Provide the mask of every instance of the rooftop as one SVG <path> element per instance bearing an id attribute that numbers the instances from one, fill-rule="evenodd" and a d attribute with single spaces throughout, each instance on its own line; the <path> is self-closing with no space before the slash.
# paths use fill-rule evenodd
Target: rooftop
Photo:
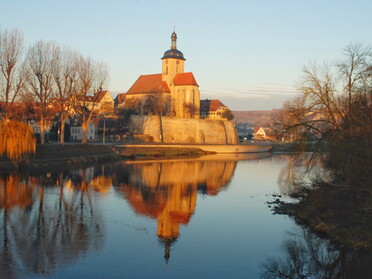
<path id="1" fill-rule="evenodd" d="M 128 91 L 127 94 L 152 93 L 170 93 L 170 90 L 166 82 L 162 80 L 162 74 L 153 74 L 151 75 L 141 75 Z"/>

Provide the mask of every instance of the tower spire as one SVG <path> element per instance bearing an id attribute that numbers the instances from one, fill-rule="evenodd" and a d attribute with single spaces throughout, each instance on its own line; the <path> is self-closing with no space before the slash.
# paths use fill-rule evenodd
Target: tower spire
<path id="1" fill-rule="evenodd" d="M 171 36 L 171 41 L 172 41 L 171 45 L 171 49 L 177 49 L 176 43 L 177 39 L 177 36 L 175 32 L 173 32 Z"/>

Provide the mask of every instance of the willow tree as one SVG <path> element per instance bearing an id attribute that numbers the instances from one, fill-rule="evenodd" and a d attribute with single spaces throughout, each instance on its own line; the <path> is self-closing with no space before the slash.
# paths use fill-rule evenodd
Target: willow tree
<path id="1" fill-rule="evenodd" d="M 0 154 L 7 157 L 16 164 L 28 160 L 30 154 L 35 153 L 36 149 L 36 144 L 34 134 L 32 129 L 30 126 L 23 122 L 12 120 L 0 120 Z"/>

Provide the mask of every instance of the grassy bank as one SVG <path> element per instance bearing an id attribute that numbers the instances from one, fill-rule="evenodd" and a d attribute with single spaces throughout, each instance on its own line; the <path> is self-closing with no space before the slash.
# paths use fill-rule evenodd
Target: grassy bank
<path id="1" fill-rule="evenodd" d="M 169 147 L 161 147 L 154 145 L 146 147 L 131 147 L 115 148 L 122 158 L 127 159 L 138 159 L 136 158 L 145 159 L 150 159 L 162 157 L 173 158 L 178 158 L 186 156 L 189 157 L 198 157 L 203 155 L 210 154 L 210 152 L 206 152 L 198 148 L 191 148 Z"/>
<path id="2" fill-rule="evenodd" d="M 38 145 L 35 153 L 27 163 L 23 163 L 19 165 L 19 169 L 48 169 L 58 167 L 85 166 L 110 161 L 114 161 L 122 159 L 134 159 L 138 158 L 145 159 L 150 159 L 162 157 L 175 158 L 186 156 L 199 157 L 208 153 L 196 148 L 186 148 L 164 147 L 151 146 L 147 147 L 134 147 L 117 149 L 114 145 L 78 144 L 68 144 L 64 145 L 54 144 L 47 144 L 45 145 Z M 16 168 L 11 161 L 5 158 L 0 158 L 0 171 L 8 171 L 15 170 Z"/>
<path id="3" fill-rule="evenodd" d="M 66 165 L 70 166 L 77 165 L 88 165 L 96 163 L 108 161 L 119 160 L 120 158 L 112 149 L 110 146 L 103 145 L 87 144 L 86 145 L 80 144 L 75 144 L 61 145 L 55 144 L 57 145 L 38 145 L 37 147 L 36 154 L 30 159 L 29 163 L 23 165 L 20 167 L 27 168 L 41 168 L 45 167 Z"/>
<path id="4" fill-rule="evenodd" d="M 60 144 L 49 144 L 45 145 L 37 145 L 36 153 L 30 157 L 28 162 L 23 162 L 18 165 L 19 169 L 30 169 L 28 170 L 43 168 L 48 169 L 58 167 L 75 166 L 79 165 L 80 166 L 91 165 L 95 163 L 116 160 L 120 159 L 120 156 L 114 152 L 110 146 L 89 144 L 88 145 L 76 144 L 58 145 Z M 17 167 L 9 160 L 1 157 L 0 162 L 1 171 L 9 171 L 17 169 Z"/>
<path id="5" fill-rule="evenodd" d="M 309 227 L 315 232 L 341 244 L 349 247 L 365 249 L 372 251 L 372 192 L 369 190 L 352 190 L 323 184 L 318 188 L 308 191 L 301 195 L 301 201 L 297 204 L 290 204 L 277 201 L 273 211 L 279 214 L 287 214 L 294 217 L 296 221 Z"/>

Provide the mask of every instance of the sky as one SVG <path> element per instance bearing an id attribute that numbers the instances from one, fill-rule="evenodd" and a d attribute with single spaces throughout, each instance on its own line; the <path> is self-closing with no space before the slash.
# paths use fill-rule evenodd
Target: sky
<path id="1" fill-rule="evenodd" d="M 178 38 L 177 47 L 186 57 L 185 72 L 193 72 L 199 86 L 202 99 L 219 99 L 232 110 L 262 110 L 279 109 L 285 100 L 292 98 L 298 94 L 296 85 L 302 74 L 302 67 L 312 61 L 320 62 L 331 61 L 342 57 L 343 48 L 350 42 L 359 42 L 366 45 L 372 45 L 372 0 L 254 0 L 225 0 L 190 0 L 184 1 L 172 0 L 99 0 L 0 0 L 0 29 L 10 29 L 17 28 L 23 33 L 27 46 L 39 40 L 56 42 L 62 46 L 67 46 L 95 59 L 107 63 L 110 70 L 110 80 L 106 87 L 114 98 L 118 92 L 126 92 L 141 74 L 161 73 L 161 57 L 170 47 L 171 42 L 170 38 L 174 24 Z"/>

